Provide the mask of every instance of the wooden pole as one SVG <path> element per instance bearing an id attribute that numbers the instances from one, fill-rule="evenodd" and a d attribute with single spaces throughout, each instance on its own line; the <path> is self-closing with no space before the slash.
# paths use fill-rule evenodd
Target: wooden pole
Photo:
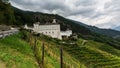
<path id="1" fill-rule="evenodd" d="M 44 43 L 43 41 L 42 48 L 42 68 L 44 68 Z"/>
<path id="2" fill-rule="evenodd" d="M 35 57 L 37 57 L 37 51 L 38 53 L 37 48 L 37 36 L 35 36 L 35 40 L 34 49 Z M 37 60 L 39 64 L 40 67 L 40 62 L 37 58 Z"/>
<path id="3" fill-rule="evenodd" d="M 35 52 L 37 41 L 37 37 L 35 35 L 35 41 L 34 50 Z"/>
<path id="4" fill-rule="evenodd" d="M 34 44 L 33 48 L 34 48 L 35 57 L 37 57 L 36 47 L 37 45 L 37 37 L 35 36 Z M 41 66 L 39 60 L 37 58 L 37 61 L 39 65 L 40 68 L 41 68 Z"/>
<path id="5" fill-rule="evenodd" d="M 60 68 L 63 68 L 63 48 L 61 44 L 60 49 Z"/>

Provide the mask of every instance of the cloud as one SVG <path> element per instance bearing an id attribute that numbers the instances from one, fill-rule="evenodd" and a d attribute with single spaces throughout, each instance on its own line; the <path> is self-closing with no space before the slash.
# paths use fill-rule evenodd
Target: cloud
<path id="1" fill-rule="evenodd" d="M 112 28 L 112 27 L 120 25 L 119 23 L 120 19 L 120 0 L 102 0 L 104 1 L 98 0 L 11 0 L 12 5 L 24 10 L 37 11 L 47 13 L 52 13 L 59 14 L 67 18 L 75 20 L 82 22 L 86 24 L 93 25 L 100 27 L 107 28 Z"/>

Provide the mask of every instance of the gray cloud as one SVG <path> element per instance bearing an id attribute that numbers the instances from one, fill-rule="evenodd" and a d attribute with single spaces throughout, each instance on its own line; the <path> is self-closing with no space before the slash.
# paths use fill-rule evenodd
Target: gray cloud
<path id="1" fill-rule="evenodd" d="M 120 0 L 112 0 L 111 2 L 107 2 L 105 5 L 105 9 L 110 12 L 115 11 L 120 11 L 120 6 L 119 8 L 120 4 Z"/>
<path id="2" fill-rule="evenodd" d="M 75 15 L 79 14 L 90 13 L 88 12 L 94 11 L 94 10 L 93 6 L 90 5 L 93 5 L 93 2 L 89 1 L 91 0 L 88 1 L 90 2 L 86 2 L 89 0 L 82 0 L 80 2 L 76 0 L 76 1 L 73 5 L 75 6 L 71 8 L 71 5 L 69 4 L 67 4 L 66 5 L 65 0 L 60 1 L 52 0 L 43 0 L 45 1 L 41 0 L 35 0 L 31 1 L 27 0 L 11 0 L 12 4 L 14 2 L 16 4 L 20 6 L 22 7 L 20 8 L 27 9 L 25 8 L 30 9 L 34 11 L 38 11 L 47 10 L 51 12 L 55 10 L 59 10 L 58 9 L 65 12 L 66 15 L 74 15 L 75 13 Z M 37 10 L 35 9 L 38 8 Z M 67 13 L 69 14 L 66 14 Z"/>
<path id="3" fill-rule="evenodd" d="M 68 18 L 79 21 L 84 22 L 87 24 L 91 25 L 95 25 L 99 27 L 103 27 L 103 25 L 107 26 L 103 28 L 110 28 L 114 26 L 120 25 L 119 23 L 120 15 L 119 17 L 120 13 L 120 0 L 106 0 L 102 1 L 98 0 L 11 0 L 12 5 L 22 9 L 25 10 L 38 11 L 48 13 L 54 13 L 59 14 L 67 18 Z"/>
<path id="4" fill-rule="evenodd" d="M 84 6 L 87 6 L 94 5 L 96 2 L 92 0 L 93 1 L 89 0 L 79 0 L 77 1 L 76 1 L 75 5 L 78 6 L 82 6 L 80 5 Z"/>

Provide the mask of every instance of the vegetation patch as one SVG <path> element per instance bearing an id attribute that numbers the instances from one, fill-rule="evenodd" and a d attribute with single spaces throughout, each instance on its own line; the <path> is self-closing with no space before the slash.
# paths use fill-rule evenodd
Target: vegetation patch
<path id="1" fill-rule="evenodd" d="M 14 35 L 7 37 L 3 39 L 0 39 L 0 59 L 4 64 L 5 62 L 5 66 L 8 68 L 14 68 L 12 67 L 17 68 L 29 68 L 27 67 L 32 68 L 38 68 L 38 65 L 34 56 L 34 55 L 33 51 L 28 43 L 21 39 L 20 38 L 19 33 L 18 35 Z"/>

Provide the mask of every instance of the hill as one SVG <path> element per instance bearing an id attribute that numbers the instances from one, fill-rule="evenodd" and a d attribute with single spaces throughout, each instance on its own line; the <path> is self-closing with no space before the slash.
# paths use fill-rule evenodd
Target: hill
<path id="1" fill-rule="evenodd" d="M 84 68 L 100 68 L 98 67 L 107 68 L 119 68 L 120 66 L 120 50 L 116 49 L 108 44 L 106 43 L 96 42 L 98 41 L 92 40 L 87 40 L 87 42 L 84 46 L 82 43 L 85 39 L 79 37 L 79 39 L 75 41 L 69 40 L 64 41 L 66 43 L 59 43 L 63 41 L 56 39 L 54 39 L 50 37 L 42 35 L 39 35 L 36 37 L 32 34 L 29 32 L 25 30 L 22 30 L 19 34 L 10 36 L 3 39 L 0 39 L 0 67 L 15 68 L 38 68 L 42 66 L 42 57 L 43 41 L 44 43 L 44 67 L 47 68 L 60 68 L 60 46 L 63 46 L 63 64 L 64 68 Z M 37 38 L 36 42 L 35 44 L 35 40 Z M 71 42 L 75 44 L 70 44 Z"/>
<path id="2" fill-rule="evenodd" d="M 53 18 L 56 18 L 58 22 L 58 24 L 59 22 L 61 26 L 61 30 L 66 30 L 67 28 L 72 29 L 74 33 L 83 33 L 85 35 L 90 35 L 94 32 L 95 33 L 106 35 L 110 37 L 114 37 L 113 38 L 116 36 L 120 35 L 120 31 L 118 31 L 110 29 L 101 29 L 94 26 L 90 26 L 82 23 L 80 22 L 75 21 L 67 19 L 59 15 L 47 14 L 38 12 L 26 11 L 21 10 L 14 7 L 13 8 L 15 12 L 15 14 L 17 21 L 21 23 L 21 24 L 25 24 L 25 23 L 29 25 L 31 25 L 37 21 L 40 21 L 42 23 L 50 22 Z"/>
<path id="3" fill-rule="evenodd" d="M 24 25 L 22 24 L 27 24 L 32 26 L 34 22 L 35 24 L 36 21 L 40 21 L 40 23 L 45 23 L 51 21 L 52 21 L 53 18 L 56 18 L 58 23 L 61 25 L 61 30 L 63 30 L 63 31 L 67 29 L 68 28 L 73 30 L 73 33 L 84 33 L 82 34 L 87 35 L 92 34 L 90 30 L 85 28 L 85 27 L 82 26 L 74 23 L 74 22 L 71 21 L 66 19 L 67 18 L 62 17 L 62 16 L 50 14 L 46 14 L 38 12 L 24 11 L 21 10 L 14 7 L 13 8 L 15 12 L 16 20 L 19 22 L 17 23 Z M 37 16 L 37 20 L 36 18 Z M 79 31 L 78 29 L 79 27 Z"/>
<path id="4" fill-rule="evenodd" d="M 107 36 L 115 38 L 120 39 L 119 37 L 120 37 L 119 35 L 120 35 L 120 31 L 115 30 L 111 29 L 101 29 L 97 27 L 84 24 L 83 23 L 71 20 L 72 21 L 75 23 L 77 23 L 89 29 L 94 32 L 105 35 L 107 35 Z M 120 27 L 116 27 L 116 29 L 118 28 Z M 118 38 L 115 36 L 119 36 Z"/>
<path id="5" fill-rule="evenodd" d="M 44 60 L 45 58 L 44 63 L 44 67 L 47 68 L 60 68 L 60 56 L 59 52 L 60 53 L 58 44 L 54 43 L 56 42 L 50 41 L 50 38 L 51 40 L 53 39 L 48 37 L 46 36 L 38 36 L 37 39 L 36 43 L 37 43 L 35 46 L 35 38 L 32 34 L 24 30 L 19 33 L 15 35 L 12 35 L 8 37 L 2 38 L 4 39 L 0 38 L 0 68 L 29 68 L 27 67 L 32 68 L 41 68 L 42 64 L 42 48 L 43 48 L 42 46 L 43 40 L 40 40 L 44 38 L 45 51 L 44 54 L 45 52 Z M 64 59 L 66 62 L 64 64 L 65 68 L 73 66 L 74 68 L 74 66 L 79 67 L 79 63 L 80 64 L 76 59 L 72 57 L 66 52 L 64 52 Z M 82 64 L 81 63 L 82 67 L 86 67 Z"/>
<path id="6" fill-rule="evenodd" d="M 120 48 L 119 44 L 120 46 L 119 40 L 112 39 L 114 38 L 110 36 L 112 35 L 116 35 L 115 38 L 119 38 L 118 36 L 119 32 L 117 31 L 111 30 L 97 29 L 99 28 L 89 27 L 91 28 L 85 27 L 85 26 L 70 20 L 63 17 L 59 15 L 48 14 L 37 12 L 28 11 L 24 11 L 14 7 L 13 8 L 12 6 L 11 11 L 14 12 L 14 16 L 12 17 L 15 17 L 15 22 L 13 23 L 14 22 L 10 23 L 10 24 L 18 26 L 24 26 L 22 25 L 27 24 L 31 26 L 32 26 L 34 22 L 39 21 L 42 23 L 44 23 L 52 21 L 53 18 L 56 18 L 58 23 L 61 25 L 61 30 L 63 30 L 63 31 L 69 28 L 70 29 L 74 32 L 73 33 L 78 35 L 79 36 L 83 37 L 85 39 L 92 39 L 102 42 L 107 43 L 114 47 L 119 49 Z M 4 24 L 7 24 L 5 21 Z M 10 5 L 7 7 L 11 7 Z M 3 9 L 2 9 L 3 11 L 5 10 Z M 7 5 L 9 4 L 4 4 Z M 111 37 L 106 37 L 109 36 Z M 109 31 L 109 35 L 108 33 Z M 104 41 L 105 40 L 107 41 Z"/>
<path id="7" fill-rule="evenodd" d="M 75 68 L 119 68 L 120 66 L 120 50 L 114 48 L 108 44 L 99 42 L 92 40 L 87 40 L 87 43 L 84 45 L 82 45 L 82 42 L 86 39 L 80 38 L 76 41 L 69 40 L 63 41 L 66 43 L 61 43 L 59 42 L 64 42 L 57 39 L 54 39 L 50 37 L 42 35 L 39 36 L 37 36 L 37 43 L 36 48 L 38 49 L 36 49 L 38 57 L 38 58 L 41 58 L 42 54 L 41 55 L 42 48 L 42 44 L 44 41 L 45 51 L 45 57 L 44 66 L 45 64 L 46 68 L 49 68 L 49 64 L 52 68 L 56 67 L 54 68 L 59 68 L 60 66 L 59 60 L 60 56 L 60 49 L 59 49 L 61 45 L 63 48 L 63 64 L 64 68 L 72 68 L 70 67 Z M 31 35 L 27 38 L 31 38 L 33 36 Z M 34 40 L 35 39 L 31 39 L 33 40 L 29 41 L 29 42 L 33 43 L 30 41 Z M 70 44 L 71 42 L 75 44 Z M 52 59 L 50 62 L 51 57 Z M 42 59 L 38 59 L 40 60 Z"/>
<path id="8" fill-rule="evenodd" d="M 21 10 L 17 8 L 11 6 L 9 2 L 7 3 L 3 2 L 0 0 L 0 4 L 1 2 L 0 7 L 1 5 L 0 11 L 1 9 L 0 14 L 1 14 L 0 17 L 0 24 L 15 25 L 20 26 L 26 24 L 33 26 L 31 25 L 37 21 L 40 21 L 42 23 L 48 22 L 52 20 L 54 18 L 56 18 L 61 25 L 61 30 L 66 30 L 67 28 L 72 29 L 74 33 L 81 33 L 85 35 L 90 35 L 94 32 L 95 33 L 103 34 L 114 38 L 115 37 L 119 35 L 120 35 L 120 32 L 118 31 L 117 31 L 110 29 L 99 29 L 99 28 L 87 25 L 80 22 L 75 21 L 67 19 L 63 17 L 58 15 L 48 14 L 38 12 L 26 11 Z"/>
<path id="9" fill-rule="evenodd" d="M 119 31 L 117 31 L 109 29 L 100 29 L 96 27 L 89 26 L 82 23 L 67 19 L 59 15 L 48 14 L 37 12 L 27 11 L 23 11 L 14 7 L 13 8 L 15 13 L 15 17 L 17 21 L 17 24 L 21 24 L 22 25 L 27 24 L 31 26 L 33 26 L 31 25 L 37 21 L 40 21 L 40 23 L 44 23 L 52 21 L 53 18 L 56 18 L 58 23 L 61 25 L 61 30 L 63 30 L 63 31 L 69 28 L 70 29 L 74 32 L 73 33 L 78 35 L 79 36 L 84 38 L 85 39 L 91 39 L 101 42 L 107 43 L 114 47 L 119 49 L 120 48 L 119 44 L 120 46 L 120 44 L 119 40 L 114 39 L 113 37 L 114 35 L 114 37 L 119 35 L 120 33 Z M 120 38 L 118 37 L 117 37 L 115 38 Z"/>
<path id="10" fill-rule="evenodd" d="M 50 37 L 46 36 L 40 34 L 40 35 L 36 37 L 31 33 L 25 30 L 22 30 L 19 34 L 10 36 L 3 39 L 0 39 L 0 67 L 15 68 L 38 68 L 44 65 L 45 67 L 46 68 L 59 68 L 60 66 L 60 47 L 62 44 L 63 50 L 63 59 L 64 63 L 63 64 L 64 68 L 119 68 L 120 66 L 120 40 L 112 38 L 113 35 L 119 34 L 119 32 L 117 31 L 111 30 L 106 31 L 108 30 L 101 29 L 83 24 L 84 23 L 78 23 L 78 22 L 67 19 L 59 15 L 47 14 L 38 12 L 26 11 L 21 10 L 11 6 L 9 3 L 3 3 L 2 0 L 0 6 L 2 6 L 0 10 L 2 10 L 1 13 L 5 14 L 5 12 L 9 14 L 5 16 L 1 14 L 1 20 L 0 24 L 13 25 L 20 26 L 24 26 L 22 25 L 27 24 L 31 26 L 34 22 L 39 21 L 42 23 L 52 21 L 53 18 L 56 18 L 58 23 L 61 25 L 61 30 L 65 30 L 68 28 L 74 31 L 72 32 L 78 35 L 78 39 L 74 40 L 71 39 L 67 40 L 62 40 L 54 39 Z M 43 41 L 44 43 L 45 48 L 44 55 L 44 64 L 42 64 L 43 60 L 42 57 Z M 87 43 L 84 45 L 82 44 L 84 40 L 87 40 Z M 110 35 L 106 34 L 108 33 L 105 34 L 105 32 L 109 32 L 110 31 Z M 11 17 L 9 16 L 13 16 L 14 17 L 14 21 Z M 59 42 L 61 42 L 66 42 L 63 44 Z M 8 12 L 8 8 L 10 11 L 10 13 Z M 10 9 L 9 8 L 7 7 L 10 7 Z M 114 32 L 116 33 L 111 33 Z M 34 40 L 37 39 L 36 41 Z M 70 44 L 73 43 L 75 44 Z"/>

